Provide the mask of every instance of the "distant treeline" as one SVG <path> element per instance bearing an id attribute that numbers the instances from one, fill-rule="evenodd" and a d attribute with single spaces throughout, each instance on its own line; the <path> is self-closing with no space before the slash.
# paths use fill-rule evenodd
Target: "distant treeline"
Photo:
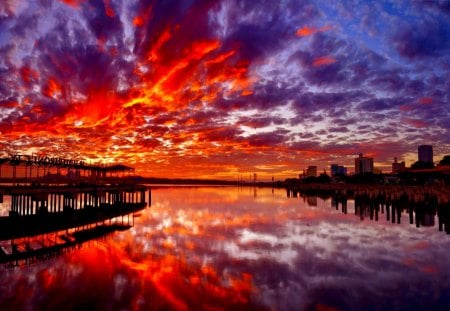
<path id="1" fill-rule="evenodd" d="M 165 184 L 188 185 L 236 185 L 239 184 L 235 181 L 214 180 L 204 179 L 177 179 L 163 178 L 141 177 L 139 176 L 129 177 L 129 178 L 133 178 L 136 182 L 147 184 Z"/>

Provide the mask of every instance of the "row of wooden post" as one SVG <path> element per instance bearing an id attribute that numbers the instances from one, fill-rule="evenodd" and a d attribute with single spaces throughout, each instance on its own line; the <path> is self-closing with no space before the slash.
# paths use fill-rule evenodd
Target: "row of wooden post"
<path id="1" fill-rule="evenodd" d="M 89 192 L 73 193 L 52 193 L 35 195 L 33 194 L 15 194 L 11 195 L 11 210 L 13 214 L 22 215 L 32 215 L 36 214 L 40 211 L 53 213 L 57 212 L 61 212 L 65 209 L 78 210 L 87 207 L 98 207 L 102 205 L 127 204 L 141 204 L 145 203 L 145 190 L 139 190 L 137 191 L 114 191 L 101 193 L 101 194 Z M 151 190 L 149 190 L 149 200 L 151 200 Z"/>

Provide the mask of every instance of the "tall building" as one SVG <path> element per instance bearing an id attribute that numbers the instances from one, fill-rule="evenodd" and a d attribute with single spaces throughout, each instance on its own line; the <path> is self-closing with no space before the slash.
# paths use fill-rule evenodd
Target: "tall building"
<path id="1" fill-rule="evenodd" d="M 433 150 L 432 145 L 420 145 L 418 148 L 418 161 L 425 162 L 433 162 Z"/>
<path id="2" fill-rule="evenodd" d="M 398 162 L 396 157 L 395 156 L 394 161 L 392 164 L 392 172 L 393 174 L 397 174 L 401 172 L 405 171 L 405 163 L 404 161 L 400 162 Z"/>
<path id="3" fill-rule="evenodd" d="M 331 172 L 331 176 L 343 175 L 347 175 L 347 168 L 343 166 L 341 166 L 337 164 L 331 164 L 330 170 Z"/>
<path id="4" fill-rule="evenodd" d="M 306 173 L 306 177 L 316 177 L 317 175 L 317 166 L 308 166 Z"/>
<path id="5" fill-rule="evenodd" d="M 362 153 L 360 153 L 358 158 L 355 158 L 355 174 L 372 173 L 373 173 L 374 168 L 373 163 L 373 158 L 365 157 L 364 158 Z"/>

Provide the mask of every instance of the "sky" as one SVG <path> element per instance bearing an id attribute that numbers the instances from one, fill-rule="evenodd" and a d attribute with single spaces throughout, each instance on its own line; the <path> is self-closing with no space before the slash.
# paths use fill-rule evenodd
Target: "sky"
<path id="1" fill-rule="evenodd" d="M 33 154 L 80 159 L 93 163 L 120 163 L 134 166 L 138 175 L 155 177 L 245 179 L 255 172 L 260 179 L 295 177 L 308 165 L 317 165 L 320 172 L 334 162 L 348 167 L 351 172 L 357 154 L 362 153 L 375 159 L 375 165 L 388 172 L 394 156 L 410 165 L 417 160 L 417 146 L 432 143 L 436 162 L 450 152 L 450 112 L 448 107 L 450 86 L 450 1 L 360 1 L 294 0 L 271 1 L 205 0 L 35 0 L 2 0 L 0 4 L 0 153 L 4 156 L 11 154 Z"/>

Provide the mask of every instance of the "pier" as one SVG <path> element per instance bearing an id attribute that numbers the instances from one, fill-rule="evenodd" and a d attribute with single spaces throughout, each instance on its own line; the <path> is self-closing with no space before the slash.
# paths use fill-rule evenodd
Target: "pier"
<path id="1" fill-rule="evenodd" d="M 4 239 L 23 236 L 32 234 L 48 232 L 67 227 L 72 223 L 76 226 L 104 220 L 141 209 L 147 206 L 146 197 L 146 192 L 149 192 L 149 201 L 151 190 L 142 185 L 103 185 L 101 186 L 36 186 L 32 187 L 26 186 L 0 186 L 0 192 L 2 197 L 6 195 L 10 196 L 11 200 L 9 215 L 0 217 L 0 239 Z"/>
<path id="2" fill-rule="evenodd" d="M 0 158 L 0 203 L 7 204 L 7 214 L 0 217 L 0 263 L 13 267 L 25 263 L 53 256 L 75 247 L 81 243 L 118 230 L 125 230 L 134 225 L 135 214 L 151 203 L 151 188 L 138 184 L 133 179 L 134 169 L 125 165 L 89 165 L 81 161 L 56 158 L 19 155 L 14 155 L 7 158 Z"/>
<path id="3" fill-rule="evenodd" d="M 11 199 L 11 205 L 10 216 L 22 215 L 31 215 L 53 213 L 90 208 L 95 208 L 107 206 L 142 204 L 146 205 L 146 192 L 150 188 L 140 185 L 105 185 L 97 186 L 94 185 L 90 186 L 0 186 L 0 196 L 10 195 Z"/>
<path id="4" fill-rule="evenodd" d="M 120 164 L 108 165 L 100 165 L 88 164 L 81 160 L 57 158 L 45 156 L 25 155 L 17 154 L 0 158 L 0 183 L 11 183 L 30 184 L 36 182 L 42 184 L 79 182 L 100 183 L 109 183 L 121 178 L 134 176 L 135 170 L 129 166 Z"/>
<path id="5" fill-rule="evenodd" d="M 147 206 L 146 193 L 150 193 L 147 199 L 151 200 L 150 189 L 142 185 L 102 185 L 68 186 L 70 185 L 50 186 L 0 186 L 1 198 L 9 197 L 10 206 L 8 215 L 0 217 L 0 263 L 7 269 L 51 258 L 77 248 L 81 243 L 120 230 L 125 230 L 134 225 L 135 214 Z"/>

